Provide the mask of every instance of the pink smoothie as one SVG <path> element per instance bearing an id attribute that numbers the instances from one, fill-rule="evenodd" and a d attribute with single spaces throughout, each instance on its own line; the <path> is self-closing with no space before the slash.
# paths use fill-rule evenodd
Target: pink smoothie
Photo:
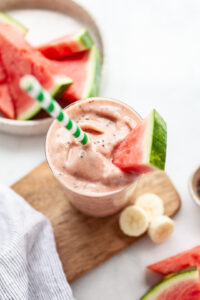
<path id="1" fill-rule="evenodd" d="M 125 199 L 119 199 L 123 197 L 124 192 L 134 180 L 136 176 L 135 174 L 126 173 L 122 171 L 112 163 L 112 154 L 115 147 L 142 119 L 132 109 L 120 102 L 108 99 L 92 98 L 77 102 L 66 109 L 69 115 L 89 136 L 92 142 L 84 147 L 76 141 L 70 133 L 56 121 L 54 121 L 48 133 L 46 146 L 47 158 L 51 168 L 54 174 L 58 179 L 67 189 L 71 202 L 78 208 L 84 212 L 93 215 L 105 215 L 110 214 L 118 210 L 125 203 Z M 108 209 L 106 211 L 106 204 Z"/>

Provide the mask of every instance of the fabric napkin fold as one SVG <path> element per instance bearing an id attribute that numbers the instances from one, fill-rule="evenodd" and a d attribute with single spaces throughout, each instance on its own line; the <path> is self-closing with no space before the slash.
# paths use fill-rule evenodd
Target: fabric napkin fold
<path id="1" fill-rule="evenodd" d="M 4 186 L 0 185 L 0 300 L 21 300 L 25 299 L 32 300 L 54 300 L 61 299 L 70 300 L 74 299 L 69 285 L 66 280 L 59 257 L 57 253 L 52 229 L 49 221 L 40 213 L 36 211 L 22 198 L 9 188 Z"/>

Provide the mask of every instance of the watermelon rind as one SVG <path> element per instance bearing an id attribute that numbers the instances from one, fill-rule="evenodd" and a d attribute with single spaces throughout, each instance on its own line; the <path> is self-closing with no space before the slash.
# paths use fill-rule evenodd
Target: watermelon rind
<path id="1" fill-rule="evenodd" d="M 147 118 L 147 127 L 145 135 L 144 156 L 144 163 L 148 164 L 148 165 L 152 166 L 152 168 L 163 170 L 165 169 L 166 152 L 167 142 L 167 127 L 166 123 L 156 110 L 154 109 L 151 113 Z"/>
<path id="2" fill-rule="evenodd" d="M 42 108 L 38 102 L 36 100 L 35 103 L 27 110 L 23 113 L 20 114 L 17 118 L 17 120 L 28 120 L 32 118 L 38 113 L 40 112 Z"/>
<path id="3" fill-rule="evenodd" d="M 188 280 L 193 280 L 198 281 L 199 279 L 199 274 L 197 268 L 195 268 L 193 269 L 178 273 L 165 279 L 158 284 L 156 285 L 152 288 L 143 296 L 138 300 L 154 300 L 158 297 L 164 292 L 176 286 L 180 283 L 186 282 L 186 284 Z"/>
<path id="4" fill-rule="evenodd" d="M 63 76 L 61 77 L 62 76 L 57 76 L 55 80 L 55 84 L 51 90 L 49 91 L 52 97 L 56 99 L 60 98 L 67 89 L 73 82 L 73 80 L 71 78 Z"/>
<path id="5" fill-rule="evenodd" d="M 2 12 L 0 12 L 0 22 L 7 24 L 9 24 L 15 27 L 21 34 L 26 35 L 27 31 L 28 33 L 28 28 L 23 25 L 19 22 L 14 19 L 10 16 L 6 14 L 5 14 Z"/>
<path id="6" fill-rule="evenodd" d="M 60 76 L 56 76 L 54 85 L 49 91 L 49 92 L 53 98 L 58 99 L 66 90 L 72 83 L 73 81 L 68 77 Z M 38 102 L 36 100 L 35 103 L 27 110 L 23 113 L 18 116 L 17 119 L 18 120 L 28 120 L 32 118 L 38 113 L 39 113 L 42 108 Z"/>
<path id="7" fill-rule="evenodd" d="M 102 58 L 100 53 L 97 47 L 94 44 L 90 50 L 90 52 L 88 60 L 88 76 L 82 96 L 82 98 L 94 97 L 99 95 L 100 86 L 101 76 L 102 62 Z"/>
<path id="8" fill-rule="evenodd" d="M 82 50 L 88 49 L 92 47 L 94 43 L 88 31 L 86 30 L 88 29 L 83 28 L 78 34 L 76 38 L 75 39 L 77 42 L 79 46 L 79 49 Z"/>

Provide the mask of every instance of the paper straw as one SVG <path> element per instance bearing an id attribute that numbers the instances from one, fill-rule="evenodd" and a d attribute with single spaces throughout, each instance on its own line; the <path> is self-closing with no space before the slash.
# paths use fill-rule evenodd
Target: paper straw
<path id="1" fill-rule="evenodd" d="M 38 81 L 34 76 L 30 75 L 27 75 L 20 79 L 20 87 L 25 91 L 33 98 L 39 102 L 42 108 L 48 112 L 52 117 L 57 119 L 76 139 L 78 141 L 83 145 L 87 144 L 89 140 L 87 134 L 84 132 L 82 130 L 66 113 L 60 106 L 50 95 L 46 90 L 42 88 L 42 87 Z"/>

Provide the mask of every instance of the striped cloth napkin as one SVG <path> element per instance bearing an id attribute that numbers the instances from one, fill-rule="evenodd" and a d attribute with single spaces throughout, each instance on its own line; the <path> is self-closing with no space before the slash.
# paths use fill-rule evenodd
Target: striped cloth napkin
<path id="1" fill-rule="evenodd" d="M 54 238 L 51 226 L 48 220 L 40 213 L 36 211 L 18 195 L 12 190 L 4 186 L 0 185 L 0 299 L 3 300 L 41 300 L 62 299 L 69 300 L 73 300 L 72 292 L 66 280 L 59 257 L 56 250 Z"/>

